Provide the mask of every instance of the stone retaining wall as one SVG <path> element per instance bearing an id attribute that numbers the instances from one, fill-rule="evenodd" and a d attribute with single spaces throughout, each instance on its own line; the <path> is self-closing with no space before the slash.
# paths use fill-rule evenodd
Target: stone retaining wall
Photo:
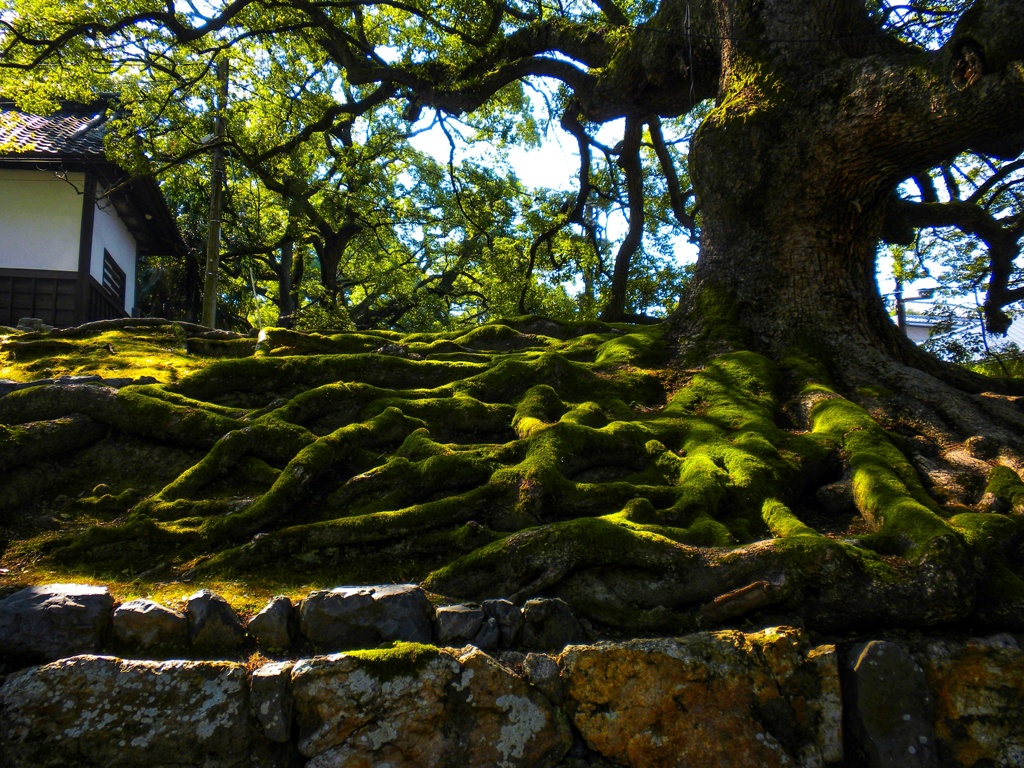
<path id="1" fill-rule="evenodd" d="M 429 638 L 383 638 L 386 648 L 249 660 L 133 660 L 87 652 L 10 672 L 0 686 L 0 766 L 309 766 L 509 766 L 581 768 L 585 766 L 1024 766 L 1024 656 L 1018 638 L 1006 634 L 976 639 L 879 639 L 847 646 L 816 642 L 803 630 L 781 626 L 747 633 L 732 630 L 622 642 L 579 643 L 541 652 L 521 645 L 526 611 L 503 604 L 505 622 L 499 626 L 496 606 L 433 610 Z M 331 640 L 419 630 L 422 606 L 415 586 L 316 592 L 283 618 L 294 651 L 310 648 L 308 633 L 335 626 Z M 0 649 L 13 637 L 53 638 L 62 623 L 90 643 L 116 642 L 113 603 L 100 587 L 75 597 L 37 588 L 35 593 L 0 600 Z M 213 647 L 193 644 L 199 620 L 186 610 L 184 629 L 170 630 L 158 644 L 217 656 Z M 473 645 L 437 647 L 441 626 L 495 641 L 490 654 Z M 23 607 L 29 596 L 52 621 L 49 630 L 31 629 Z M 84 602 L 99 601 L 100 629 L 92 636 Z M 404 614 L 372 607 L 400 595 Z M 381 621 L 374 624 L 348 602 L 354 597 Z M 230 643 L 247 643 L 244 630 L 221 635 Z M 308 623 L 315 612 L 324 623 L 319 630 Z M 521 624 L 502 639 L 518 612 Z M 498 632 L 480 634 L 493 618 Z M 220 605 L 206 592 L 202 602 Z"/>

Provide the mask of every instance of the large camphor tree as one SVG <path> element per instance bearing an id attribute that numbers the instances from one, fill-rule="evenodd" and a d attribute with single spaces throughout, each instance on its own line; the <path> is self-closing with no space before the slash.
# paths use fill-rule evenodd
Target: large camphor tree
<path id="1" fill-rule="evenodd" d="M 206 13 L 168 3 L 60 4 L 8 0 L 0 24 L 7 79 L 51 77 L 63 67 L 135 58 L 162 72 L 173 70 L 174 48 L 213 55 L 249 40 L 301 40 L 343 73 L 349 99 L 307 132 L 341 130 L 362 109 L 394 100 L 413 121 L 426 109 L 456 115 L 491 109 L 532 77 L 556 81 L 562 125 L 575 137 L 593 125 L 624 118 L 619 156 L 632 217 L 619 255 L 626 267 L 643 223 L 639 148 L 649 148 L 672 183 L 679 186 L 659 121 L 690 114 L 698 125 L 688 146 L 689 193 L 673 190 L 677 218 L 700 228 L 700 256 L 679 308 L 664 327 L 636 330 L 605 324 L 576 325 L 525 318 L 460 334 L 401 337 L 386 332 L 312 337 L 270 331 L 249 359 L 218 362 L 177 382 L 111 391 L 99 387 L 27 388 L 0 400 L 14 476 L 5 504 L 24 504 L 35 481 L 29 462 L 51 462 L 57 432 L 75 433 L 83 455 L 99 461 L 105 444 L 155 445 L 175 458 L 150 459 L 148 481 L 126 469 L 114 492 L 68 501 L 69 531 L 41 537 L 41 551 L 79 564 L 134 552 L 139 569 L 256 572 L 272 567 L 333 577 L 415 578 L 450 598 L 559 594 L 596 622 L 635 630 L 717 624 L 760 611 L 783 613 L 824 628 L 879 624 L 1024 626 L 1023 416 L 1015 381 L 990 379 L 938 362 L 908 342 L 887 314 L 874 277 L 880 241 L 906 242 L 915 228 L 931 224 L 1002 235 L 992 257 L 985 314 L 994 331 L 1007 327 L 1020 218 L 938 194 L 927 173 L 967 151 L 988 159 L 993 186 L 1011 186 L 1024 139 L 1024 6 L 1017 0 L 889 6 L 850 0 L 678 0 L 588 3 L 335 0 L 235 1 Z M 583 169 L 580 195 L 561 212 L 565 224 L 583 224 L 588 177 Z M 9 354 L 28 361 L 51 340 L 11 337 Z M 615 270 L 607 321 L 621 319 L 625 268 Z M 219 342 L 194 336 L 176 331 L 193 352 Z M 358 570 L 377 558 L 382 571 Z"/>

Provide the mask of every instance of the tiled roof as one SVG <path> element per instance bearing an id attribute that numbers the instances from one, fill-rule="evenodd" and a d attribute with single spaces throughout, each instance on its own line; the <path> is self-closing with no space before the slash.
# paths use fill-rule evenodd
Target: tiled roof
<path id="1" fill-rule="evenodd" d="M 988 336 L 988 342 L 990 346 L 997 350 L 1011 343 L 1015 344 L 1019 349 L 1024 349 L 1024 317 L 1017 316 L 1009 327 L 1005 336 L 996 334 Z M 954 326 L 951 330 L 946 332 L 950 334 L 975 334 L 980 333 L 979 317 L 976 309 L 968 307 L 960 307 L 956 315 Z M 927 315 L 913 314 L 907 313 L 906 318 L 907 325 L 930 328 L 936 324 L 936 318 Z"/>
<path id="2" fill-rule="evenodd" d="M 14 115 L 13 128 L 8 119 L 0 120 L 0 146 L 13 138 L 18 148 L 7 156 L 55 159 L 104 160 L 103 143 L 105 115 L 102 105 L 65 107 L 61 111 L 45 116 L 29 114 L 16 109 L 10 102 L 0 103 L 0 115 L 4 118 Z"/>
<path id="3" fill-rule="evenodd" d="M 20 149 L 0 151 L 0 165 L 73 168 L 86 169 L 114 188 L 109 190 L 109 198 L 123 221 L 138 241 L 140 253 L 181 254 L 187 250 L 174 219 L 155 179 L 149 176 L 132 179 L 119 167 L 107 161 L 103 145 L 106 103 L 101 101 L 91 105 L 67 105 L 47 117 L 19 111 L 12 102 L 0 100 L 0 147 L 13 139 Z M 13 115 L 15 120 L 5 119 Z"/>

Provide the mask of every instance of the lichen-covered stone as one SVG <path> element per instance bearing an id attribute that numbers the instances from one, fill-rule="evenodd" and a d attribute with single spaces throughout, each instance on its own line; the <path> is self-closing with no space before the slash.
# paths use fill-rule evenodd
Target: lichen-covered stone
<path id="1" fill-rule="evenodd" d="M 844 697 L 850 729 L 871 768 L 930 768 L 939 766 L 931 717 L 931 702 L 922 669 L 905 649 L 896 643 L 887 641 L 872 641 L 854 647 L 849 653 L 844 678 Z"/>
<path id="2" fill-rule="evenodd" d="M 75 584 L 50 584 L 23 589 L 0 601 L 0 659 L 10 661 L 25 659 L 33 661 L 48 661 L 98 650 L 105 632 L 109 628 L 114 601 L 106 587 Z"/>
<path id="3" fill-rule="evenodd" d="M 666 768 L 673 766 L 822 766 L 835 759 L 836 745 L 828 722 L 834 715 L 837 670 L 833 664 L 803 665 L 813 649 L 802 630 L 780 628 L 752 634 L 730 631 L 696 634 L 676 639 L 644 640 L 567 648 L 559 658 L 571 717 L 589 747 L 611 761 L 635 767 Z"/>
<path id="4" fill-rule="evenodd" d="M 299 611 L 300 633 L 317 646 L 324 649 L 354 649 L 375 647 L 381 643 L 391 640 L 427 643 L 431 642 L 435 611 L 424 591 L 419 586 L 406 584 L 359 587 L 340 587 L 329 591 L 323 590 L 314 591 L 301 603 Z"/>
<path id="5" fill-rule="evenodd" d="M 245 640 L 245 630 L 239 617 L 223 597 L 204 589 L 197 592 L 187 599 L 185 613 L 188 619 L 190 640 L 195 648 L 206 651 L 215 650 L 226 650 L 235 648 Z"/>
<path id="6" fill-rule="evenodd" d="M 995 766 L 999 768 L 1015 768 L 1024 765 L 1024 650 L 1013 636 L 1003 634 L 968 641 L 934 640 L 916 649 L 915 657 L 922 666 L 931 696 L 934 700 L 934 721 L 940 759 L 943 766 Z"/>
<path id="7" fill-rule="evenodd" d="M 250 679 L 252 708 L 265 736 L 271 741 L 282 743 L 289 741 L 292 731 L 293 702 L 290 685 L 291 671 L 295 661 L 282 662 L 266 664 L 254 670 Z"/>
<path id="8" fill-rule="evenodd" d="M 296 621 L 294 607 L 290 599 L 285 596 L 275 596 L 262 610 L 250 619 L 246 626 L 247 632 L 254 638 L 261 648 L 271 651 L 282 650 L 288 647 L 294 638 Z"/>
<path id="9" fill-rule="evenodd" d="M 526 682 L 477 649 L 456 650 L 402 645 L 390 651 L 332 655 L 298 662 L 292 670 L 292 683 L 301 754 L 311 758 L 307 768 L 374 766 L 390 765 L 394 768 L 435 765 L 500 766 L 506 768 L 529 766 L 538 768 L 557 765 L 571 747 L 568 725 L 548 700 Z"/>
<path id="10" fill-rule="evenodd" d="M 188 621 L 184 614 L 147 599 L 136 599 L 122 604 L 116 608 L 113 614 L 113 631 L 119 641 L 146 649 L 162 646 L 183 645 L 188 639 Z"/>
<path id="11" fill-rule="evenodd" d="M 562 683 L 559 666 L 556 661 L 546 654 L 528 653 L 523 660 L 523 665 L 528 680 L 548 697 L 554 704 L 561 704 L 564 700 L 564 689 Z"/>
<path id="12" fill-rule="evenodd" d="M 188 766 L 218 768 L 258 764 L 259 741 L 254 736 L 247 704 L 248 696 L 245 667 L 232 662 L 132 661 L 89 655 L 73 657 L 23 671 L 10 677 L 0 689 L 0 763 L 9 768 L 63 768 L 68 765 L 119 768 Z"/>

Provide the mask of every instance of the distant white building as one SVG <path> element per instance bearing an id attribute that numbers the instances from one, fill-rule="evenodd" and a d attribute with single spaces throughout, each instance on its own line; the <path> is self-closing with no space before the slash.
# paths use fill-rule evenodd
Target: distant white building
<path id="1" fill-rule="evenodd" d="M 951 329 L 948 322 L 930 315 L 920 314 L 908 311 L 905 317 L 904 331 L 908 338 L 921 346 L 930 341 L 934 343 L 946 337 L 964 337 L 973 336 L 980 339 L 983 330 L 977 313 L 964 309 L 955 315 Z M 1024 320 L 1016 319 L 1010 326 L 1006 335 L 987 335 L 986 341 L 990 349 L 998 352 L 1012 344 L 1024 351 Z"/>
<path id="2" fill-rule="evenodd" d="M 10 102 L 0 102 L 0 146 L 15 146 L 0 155 L 0 325 L 14 325 L 21 317 L 36 317 L 54 326 L 68 326 L 101 319 L 110 319 L 134 314 L 138 258 L 148 254 L 172 255 L 184 252 L 180 233 L 156 182 L 150 178 L 129 180 L 124 171 L 106 159 L 103 144 L 104 105 L 72 106 L 46 117 L 19 112 Z"/>
<path id="3" fill-rule="evenodd" d="M 904 330 L 907 337 L 918 345 L 923 344 L 930 339 L 936 329 L 936 323 L 935 319 L 922 315 L 914 315 L 908 314 L 905 319 Z"/>

